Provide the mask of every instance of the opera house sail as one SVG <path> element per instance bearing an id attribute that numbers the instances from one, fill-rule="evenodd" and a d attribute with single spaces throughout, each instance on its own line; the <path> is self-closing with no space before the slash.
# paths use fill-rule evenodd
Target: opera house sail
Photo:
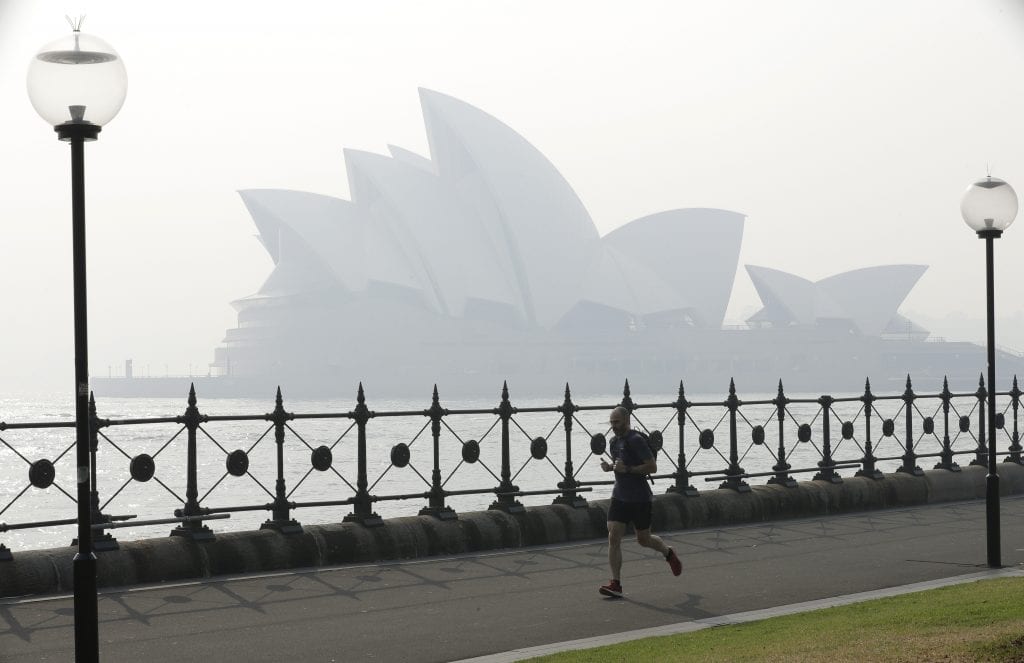
<path id="1" fill-rule="evenodd" d="M 351 395 L 359 381 L 378 395 L 422 394 L 436 383 L 445 395 L 493 396 L 505 380 L 517 394 L 553 394 L 571 383 L 574 393 L 615 393 L 628 378 L 636 391 L 673 393 L 682 379 L 689 393 L 722 393 L 732 377 L 745 392 L 773 392 L 782 378 L 788 390 L 858 391 L 869 377 L 877 387 L 900 388 L 906 375 L 940 381 L 945 373 L 962 387 L 974 386 L 985 365 L 981 348 L 968 343 L 928 342 L 928 332 L 897 313 L 898 307 L 927 268 L 921 265 L 887 265 L 854 270 L 814 282 L 770 267 L 744 266 L 764 306 L 740 328 L 722 326 L 738 268 L 745 215 L 721 209 L 674 209 L 636 219 L 601 237 L 581 199 L 549 160 L 514 130 L 490 115 L 453 97 L 421 88 L 420 95 L 430 156 L 391 146 L 387 155 L 345 150 L 350 201 L 301 191 L 258 189 L 239 192 L 275 267 L 255 293 L 233 302 L 238 321 L 216 350 L 207 395 L 264 395 L 280 384 L 291 396 Z M 107 392 L 139 392 L 145 380 L 106 380 Z"/>

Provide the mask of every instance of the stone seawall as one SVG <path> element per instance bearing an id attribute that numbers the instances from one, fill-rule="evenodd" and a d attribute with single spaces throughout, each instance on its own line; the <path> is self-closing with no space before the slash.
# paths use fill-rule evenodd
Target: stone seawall
<path id="1" fill-rule="evenodd" d="M 219 533 L 213 541 L 198 543 L 179 537 L 120 542 L 120 550 L 98 553 L 98 586 L 109 587 L 187 580 L 231 574 L 250 573 L 462 553 L 603 538 L 607 533 L 605 522 L 608 500 L 594 500 L 582 509 L 559 505 L 528 507 L 525 513 L 512 515 L 497 510 L 461 513 L 457 520 L 442 521 L 427 515 L 388 519 L 383 526 L 371 528 L 349 523 L 304 526 L 302 533 L 286 535 L 271 530 Z M 956 473 L 940 470 L 926 471 L 922 478 L 899 473 L 885 475 L 883 479 L 846 478 L 839 484 L 808 480 L 790 488 L 774 485 L 753 486 L 751 492 L 739 493 L 727 489 L 709 490 L 694 498 L 666 493 L 655 497 L 653 529 L 657 532 L 846 513 L 985 498 L 985 468 L 973 466 Z M 71 547 L 14 552 L 14 561 L 0 562 L 0 598 L 72 591 L 72 559 L 77 550 Z M 1024 467 L 1000 462 L 1000 488 L 1003 495 L 1024 493 Z"/>

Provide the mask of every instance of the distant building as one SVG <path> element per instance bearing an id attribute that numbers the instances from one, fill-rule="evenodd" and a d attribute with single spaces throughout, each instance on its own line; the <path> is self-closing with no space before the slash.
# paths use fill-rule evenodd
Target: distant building
<path id="1" fill-rule="evenodd" d="M 747 265 L 746 269 L 765 307 L 746 321 L 753 326 L 768 325 L 785 327 L 792 325 L 841 327 L 853 332 L 869 336 L 881 336 L 885 334 L 910 335 L 924 340 L 929 332 L 897 313 L 898 308 L 928 267 L 923 265 L 889 265 L 857 269 L 812 282 L 797 276 L 770 268 Z"/>
<path id="2" fill-rule="evenodd" d="M 447 95 L 419 90 L 430 149 L 429 159 L 392 145 L 389 156 L 345 150 L 351 201 L 297 191 L 265 189 L 240 191 L 275 267 L 257 293 L 234 302 L 239 321 L 216 350 L 213 370 L 230 384 L 287 385 L 306 393 L 350 393 L 358 380 L 381 392 L 422 392 L 434 382 L 460 392 L 497 389 L 505 378 L 511 386 L 548 392 L 567 381 L 586 390 L 615 391 L 627 377 L 649 390 L 670 391 L 682 380 L 699 388 L 721 390 L 734 375 L 759 390 L 772 389 L 781 377 L 798 387 L 863 385 L 863 378 L 895 379 L 911 370 L 975 374 L 985 367 L 977 345 L 922 343 L 928 333 L 896 312 L 926 266 L 888 265 L 850 271 L 815 282 L 766 267 L 746 266 L 764 305 L 743 330 L 721 328 L 737 270 L 745 216 L 720 209 L 676 209 L 637 219 L 601 238 L 583 203 L 551 162 L 521 136 L 493 116 Z"/>

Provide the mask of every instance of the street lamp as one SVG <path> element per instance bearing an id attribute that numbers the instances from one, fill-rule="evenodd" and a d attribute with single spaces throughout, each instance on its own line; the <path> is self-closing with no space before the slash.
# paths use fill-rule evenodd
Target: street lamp
<path id="1" fill-rule="evenodd" d="M 78 536 L 79 548 L 73 563 L 75 645 L 76 661 L 98 661 L 98 618 L 96 580 L 96 558 L 93 551 L 90 513 L 89 398 L 87 330 L 85 213 L 84 188 L 84 142 L 96 140 L 102 127 L 117 114 L 126 96 L 127 78 L 123 62 L 114 49 L 98 38 L 80 32 L 81 20 L 71 21 L 72 34 L 42 47 L 29 64 L 27 79 L 28 93 L 32 104 L 41 117 L 53 127 L 61 141 L 69 142 L 71 147 L 74 308 L 75 394 Z"/>
<path id="2" fill-rule="evenodd" d="M 995 382 L 994 299 L 993 240 L 1001 236 L 1002 232 L 1012 224 L 1018 211 L 1018 199 L 1012 187 L 1003 180 L 989 176 L 970 185 L 961 200 L 961 212 L 964 220 L 986 243 L 987 321 L 988 415 L 988 472 L 986 480 L 986 520 L 988 565 L 993 568 L 1001 567 L 999 495 L 999 480 L 996 461 Z"/>

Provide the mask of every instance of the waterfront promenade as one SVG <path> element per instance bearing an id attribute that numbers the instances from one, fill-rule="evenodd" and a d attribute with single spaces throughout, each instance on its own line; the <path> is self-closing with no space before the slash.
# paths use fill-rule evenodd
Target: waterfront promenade
<path id="1" fill-rule="evenodd" d="M 598 541 L 399 562 L 352 565 L 156 586 L 103 590 L 99 600 L 101 657 L 104 661 L 173 661 L 207 659 L 226 661 L 449 661 L 498 654 L 490 660 L 513 660 L 519 655 L 502 653 L 554 643 L 625 633 L 639 629 L 696 622 L 752 611 L 972 574 L 986 570 L 984 501 L 971 501 L 823 517 L 664 533 L 666 540 L 682 554 L 684 575 L 673 579 L 663 561 L 631 542 L 624 547 L 624 600 L 603 599 L 595 589 L 607 578 L 606 545 Z M 71 597 L 50 598 L 0 599 L 0 659 L 4 661 L 68 661 L 73 657 Z M 1014 496 L 1002 500 L 1002 561 L 1006 568 L 1024 568 L 1024 497 Z"/>

